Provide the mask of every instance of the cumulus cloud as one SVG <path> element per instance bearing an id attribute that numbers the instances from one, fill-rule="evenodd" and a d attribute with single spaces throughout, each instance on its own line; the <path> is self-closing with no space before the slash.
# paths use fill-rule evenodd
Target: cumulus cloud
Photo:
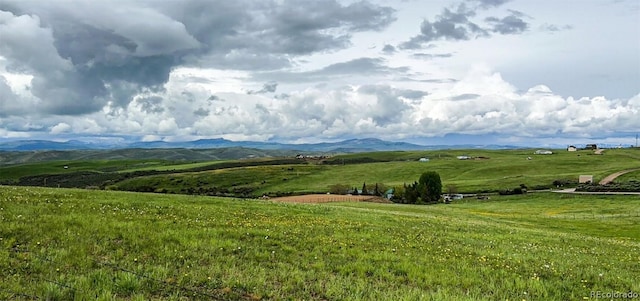
<path id="1" fill-rule="evenodd" d="M 71 130 L 71 126 L 69 124 L 65 123 L 58 123 L 58 124 L 52 127 L 50 131 L 52 135 L 53 134 L 59 134 L 68 132 Z"/>
<path id="2" fill-rule="evenodd" d="M 335 0 L 321 2 L 295 0 L 258 2 L 246 0 L 236 1 L 180 1 L 174 0 L 150 3 L 144 0 L 123 2 L 116 5 L 107 1 L 29 1 L 5 0 L 0 3 L 0 35 L 2 39 L 0 55 L 9 61 L 9 68 L 33 75 L 30 92 L 43 102 L 36 109 L 46 114 L 71 115 L 85 114 L 98 111 L 108 103 L 125 107 L 139 94 L 162 91 L 173 69 L 179 66 L 213 66 L 224 69 L 251 70 L 272 70 L 291 66 L 291 57 L 344 48 L 350 44 L 352 34 L 356 32 L 382 30 L 395 20 L 395 9 L 362 1 L 344 5 Z"/>
<path id="3" fill-rule="evenodd" d="M 574 137 L 596 133 L 631 132 L 637 130 L 640 117 L 640 95 L 627 99 L 608 99 L 603 97 L 565 98 L 555 94 L 549 87 L 542 85 L 535 86 L 523 92 L 504 80 L 500 74 L 484 67 L 471 68 L 464 78 L 440 88 L 432 87 L 428 90 L 402 88 L 386 84 L 372 84 L 331 88 L 318 87 L 289 92 L 289 97 L 276 99 L 263 94 L 221 93 L 217 97 L 225 98 L 227 102 L 211 102 L 207 100 L 207 91 L 192 90 L 194 102 L 185 102 L 179 98 L 187 97 L 182 91 L 169 86 L 161 96 L 141 98 L 131 103 L 126 110 L 120 110 L 111 115 L 95 113 L 88 118 L 95 121 L 93 125 L 76 117 L 62 123 L 51 119 L 35 125 L 54 133 L 72 133 L 84 128 L 85 133 L 107 133 L 134 135 L 155 135 L 163 137 L 222 137 L 240 139 L 274 139 L 292 141 L 304 137 L 318 137 L 331 138 L 372 136 L 388 139 L 401 139 L 409 137 L 432 137 L 452 134 L 473 135 L 499 135 L 515 137 Z M 172 109 L 158 110 L 157 106 Z"/>

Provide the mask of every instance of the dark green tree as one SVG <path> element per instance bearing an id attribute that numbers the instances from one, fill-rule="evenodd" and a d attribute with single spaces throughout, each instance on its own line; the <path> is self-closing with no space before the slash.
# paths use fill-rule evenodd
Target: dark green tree
<path id="1" fill-rule="evenodd" d="M 404 199 L 405 203 L 410 204 L 417 204 L 420 196 L 418 188 L 418 182 L 414 182 L 413 184 L 406 186 L 405 185 Z"/>
<path id="2" fill-rule="evenodd" d="M 366 183 L 367 182 L 364 182 L 362 188 L 361 196 L 362 195 L 367 195 L 369 194 L 367 190 Z"/>
<path id="3" fill-rule="evenodd" d="M 430 204 L 431 203 L 436 203 L 440 200 L 442 192 L 442 184 L 440 176 L 437 172 L 430 171 L 423 173 L 419 179 L 417 187 L 420 199 L 424 203 Z"/>

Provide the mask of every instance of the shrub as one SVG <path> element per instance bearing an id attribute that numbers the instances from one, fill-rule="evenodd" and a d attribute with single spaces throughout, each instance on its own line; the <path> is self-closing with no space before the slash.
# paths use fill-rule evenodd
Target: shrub
<path id="1" fill-rule="evenodd" d="M 512 195 L 525 194 L 527 191 L 527 189 L 521 187 L 517 187 L 513 189 L 506 189 L 498 191 L 499 195 Z"/>
<path id="2" fill-rule="evenodd" d="M 329 192 L 333 194 L 339 194 L 343 195 L 348 193 L 350 189 L 348 185 L 340 184 L 334 184 L 329 187 Z"/>

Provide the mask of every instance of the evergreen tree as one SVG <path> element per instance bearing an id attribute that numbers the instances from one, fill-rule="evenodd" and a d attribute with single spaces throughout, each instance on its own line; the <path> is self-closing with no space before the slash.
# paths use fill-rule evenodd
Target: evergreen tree
<path id="1" fill-rule="evenodd" d="M 420 196 L 418 189 L 418 185 L 419 186 L 417 182 L 414 182 L 414 183 L 408 186 L 406 186 L 405 191 L 405 196 L 404 196 L 406 204 L 415 204 L 417 203 Z"/>
<path id="2" fill-rule="evenodd" d="M 419 180 L 418 185 L 419 196 L 421 201 L 425 203 L 436 203 L 440 200 L 442 192 L 442 184 L 440 176 L 437 172 L 430 171 L 422 174 Z"/>
<path id="3" fill-rule="evenodd" d="M 367 187 L 366 186 L 366 181 L 364 184 L 363 182 L 362 191 L 361 195 L 368 195 Z"/>

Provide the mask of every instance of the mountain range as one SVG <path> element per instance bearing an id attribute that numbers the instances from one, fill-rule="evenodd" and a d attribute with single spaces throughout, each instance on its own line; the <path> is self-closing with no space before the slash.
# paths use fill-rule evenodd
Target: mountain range
<path id="1" fill-rule="evenodd" d="M 298 144 L 292 144 L 272 142 L 242 141 L 235 141 L 219 138 L 217 139 L 204 139 L 192 141 L 178 142 L 152 141 L 154 142 L 137 142 L 117 144 L 96 143 L 73 140 L 61 142 L 42 140 L 23 140 L 0 143 L 0 150 L 9 151 L 63 150 L 88 150 L 111 149 L 128 149 L 132 148 L 151 149 L 169 149 L 173 148 L 202 149 L 228 148 L 237 147 L 267 150 L 293 150 L 311 152 L 354 152 L 377 151 L 410 150 L 432 149 L 434 146 L 426 146 L 402 142 L 391 142 L 373 138 L 344 140 L 337 142 L 333 142 Z"/>
<path id="2" fill-rule="evenodd" d="M 441 149 L 499 149 L 518 148 L 514 146 L 488 145 L 433 145 L 427 146 L 403 142 L 393 142 L 372 138 L 352 139 L 335 142 L 292 144 L 269 142 L 243 141 L 234 141 L 223 139 L 206 139 L 182 142 L 166 142 L 162 141 L 148 142 L 116 143 L 102 142 L 87 142 L 76 140 L 61 142 L 42 140 L 28 140 L 4 142 L 0 142 L 0 165 L 61 160 L 115 160 L 138 159 L 158 159 L 174 161 L 195 161 L 228 160 L 271 157 L 292 157 L 298 154 L 310 155 L 384 151 L 428 150 Z"/>

